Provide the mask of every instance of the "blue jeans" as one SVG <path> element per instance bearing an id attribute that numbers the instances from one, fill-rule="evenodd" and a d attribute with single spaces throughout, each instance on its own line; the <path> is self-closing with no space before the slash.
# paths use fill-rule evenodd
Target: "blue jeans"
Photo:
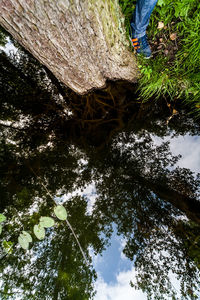
<path id="1" fill-rule="evenodd" d="M 157 2 L 157 0 L 137 0 L 136 6 L 132 18 L 130 25 L 131 25 L 132 37 L 132 38 L 135 37 L 139 38 L 143 37 L 146 33 L 146 29 L 149 23 L 150 17 L 151 14 Z"/>

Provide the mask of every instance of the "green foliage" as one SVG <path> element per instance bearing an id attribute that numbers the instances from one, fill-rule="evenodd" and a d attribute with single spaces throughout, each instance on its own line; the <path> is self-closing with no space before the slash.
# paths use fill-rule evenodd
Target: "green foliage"
<path id="1" fill-rule="evenodd" d="M 6 219 L 6 217 L 2 214 L 0 214 L 0 223 L 4 222 Z"/>
<path id="2" fill-rule="evenodd" d="M 34 225 L 33 232 L 34 230 L 34 233 L 39 240 L 43 240 L 45 237 L 45 228 L 49 228 L 53 226 L 54 226 L 55 222 L 51 217 L 40 217 L 39 223 L 38 225 Z"/>
<path id="3" fill-rule="evenodd" d="M 54 212 L 58 219 L 62 220 L 66 220 L 67 218 L 67 213 L 65 208 L 63 207 L 65 206 L 59 205 L 54 208 Z"/>
<path id="4" fill-rule="evenodd" d="M 30 243 L 32 242 L 32 238 L 30 234 L 28 232 L 24 231 L 22 231 L 22 234 L 25 239 Z"/>
<path id="5" fill-rule="evenodd" d="M 46 231 L 45 233 L 45 228 L 49 228 L 53 226 L 54 226 L 55 222 L 53 218 L 49 217 L 45 217 L 41 216 L 39 220 L 39 224 L 38 225 L 34 225 L 33 230 L 33 231 L 35 235 L 39 240 L 43 240 L 45 237 Z M 30 234 L 26 231 L 22 231 L 18 238 L 18 242 L 20 245 L 24 250 L 28 250 L 29 246 L 29 242 L 30 244 L 32 242 L 32 238 Z M 58 219 L 61 220 L 66 221 L 67 219 L 67 212 L 64 206 L 60 205 L 56 205 L 58 206 L 54 207 L 54 212 Z M 86 257 L 77 237 L 69 221 L 67 221 L 67 224 L 72 232 L 76 240 L 82 254 L 85 260 L 86 264 L 88 263 Z M 6 218 L 5 216 L 1 214 L 1 222 L 2 222 L 7 219 Z M 46 186 L 43 185 L 43 182 L 42 184 L 46 191 Z M 0 234 L 2 230 L 2 227 L 0 227 Z"/>
<path id="6" fill-rule="evenodd" d="M 44 227 L 40 226 L 40 224 L 38 225 L 34 225 L 33 232 L 34 230 L 34 233 L 39 240 L 40 240 L 44 239 L 45 235 L 45 231 Z"/>
<path id="7" fill-rule="evenodd" d="M 24 252 L 18 246 L 12 255 L 1 260 L 0 274 L 3 282 L 1 287 L 0 298 L 4 296 L 7 291 L 9 295 L 7 299 L 13 299 L 15 291 L 20 291 L 19 299 L 33 299 L 37 300 L 44 299 L 62 299 L 71 300 L 75 299 L 86 300 L 93 299 L 94 291 L 93 283 L 96 278 L 96 274 L 92 266 L 86 264 L 79 250 L 78 244 L 74 242 L 74 238 L 65 222 L 59 222 L 59 226 L 55 226 L 50 230 L 46 230 L 46 238 L 41 242 L 36 242 L 32 244 L 31 251 Z M 66 202 L 66 209 L 70 212 L 69 219 L 73 227 L 78 234 L 89 261 L 91 261 L 89 250 L 93 244 L 96 250 L 103 247 L 99 237 L 102 228 L 95 219 L 87 215 L 87 201 L 83 198 L 79 197 L 75 197 Z M 41 203 L 39 210 L 39 215 L 44 215 L 49 210 L 54 208 L 51 205 L 47 208 Z M 27 219 L 30 218 L 30 214 L 25 215 L 25 210 L 22 215 L 18 217 L 18 223 L 22 220 L 27 224 Z M 2 271 L 9 267 L 9 274 Z M 18 215 L 19 211 L 17 209 L 14 214 Z M 87 231 L 82 229 L 87 226 Z M 32 199 L 34 203 L 36 199 Z M 16 227 L 15 223 L 12 227 Z"/>
<path id="8" fill-rule="evenodd" d="M 40 217 L 40 225 L 45 228 L 48 228 L 54 226 L 55 223 L 53 219 L 49 217 Z"/>
<path id="9" fill-rule="evenodd" d="M 5 220 L 6 222 L 6 216 L 5 216 L 2 214 L 0 214 L 0 223 L 4 222 Z M 2 232 L 2 225 L 0 225 L 0 235 Z"/>
<path id="10" fill-rule="evenodd" d="M 4 250 L 7 254 L 11 254 L 13 251 L 13 242 L 4 240 L 2 243 L 2 246 Z"/>
<path id="11" fill-rule="evenodd" d="M 130 22 L 135 5 L 135 1 L 123 0 L 119 0 L 119 3 L 121 7 L 123 13 L 125 17 L 125 25 L 127 33 L 127 37 L 129 36 Z"/>
<path id="12" fill-rule="evenodd" d="M 28 232 L 24 231 L 23 231 L 18 238 L 18 241 L 22 248 L 26 250 L 29 248 L 29 243 L 32 242 L 32 238 L 30 234 Z"/>
<path id="13" fill-rule="evenodd" d="M 154 57 L 146 63 L 143 58 L 138 58 L 141 69 L 141 77 L 139 83 L 140 98 L 145 101 L 156 98 L 157 99 L 162 96 L 167 97 L 172 101 L 179 99 L 185 103 L 198 119 L 200 116 L 200 76 L 199 72 L 200 66 L 200 4 L 198 0 L 185 0 L 181 1 L 177 0 L 173 1 L 169 0 L 159 0 L 151 17 L 150 24 L 148 31 L 149 39 L 153 46 Z M 135 1 L 120 0 L 121 7 L 126 19 L 126 24 L 130 23 L 131 14 Z M 168 52 L 158 50 L 154 44 L 158 39 L 162 39 Z M 161 22 L 165 25 L 160 30 L 158 27 L 158 22 Z M 170 34 L 176 33 L 175 39 L 171 41 Z M 127 26 L 127 35 L 129 30 Z"/>
<path id="14" fill-rule="evenodd" d="M 177 235 L 178 235 L 182 238 L 185 248 L 186 246 L 188 256 L 192 258 L 194 261 L 199 270 L 200 270 L 200 229 L 198 225 L 193 222 L 183 223 L 180 222 L 176 227 L 174 230 L 175 230 Z"/>
<path id="15" fill-rule="evenodd" d="M 4 29 L 0 26 L 0 46 L 5 46 L 7 42 L 7 35 Z"/>

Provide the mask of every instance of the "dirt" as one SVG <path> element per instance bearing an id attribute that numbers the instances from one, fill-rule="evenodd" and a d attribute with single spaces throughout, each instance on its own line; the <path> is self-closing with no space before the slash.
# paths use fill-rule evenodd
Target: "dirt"
<path id="1" fill-rule="evenodd" d="M 154 40 L 149 40 L 149 44 L 150 44 L 153 55 L 156 56 L 159 54 L 161 54 L 167 57 L 168 57 L 168 62 L 169 64 L 175 60 L 175 57 L 178 50 L 178 40 L 179 40 L 176 32 L 164 32 L 163 30 L 159 32 Z"/>

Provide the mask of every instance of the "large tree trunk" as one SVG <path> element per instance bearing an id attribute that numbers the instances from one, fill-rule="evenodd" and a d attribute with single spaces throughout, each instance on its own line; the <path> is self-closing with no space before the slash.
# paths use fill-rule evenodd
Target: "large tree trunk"
<path id="1" fill-rule="evenodd" d="M 138 72 L 134 55 L 129 51 L 123 24 L 123 20 L 117 0 L 11 0 L 0 0 L 0 24 L 21 44 L 43 64 L 50 69 L 57 78 L 75 91 L 82 94 L 94 88 L 99 88 L 104 86 L 107 79 L 122 79 L 134 82 L 138 76 Z"/>
<path id="2" fill-rule="evenodd" d="M 138 182 L 148 188 L 160 198 L 165 201 L 170 203 L 175 207 L 179 209 L 182 212 L 191 220 L 195 222 L 200 225 L 200 201 L 183 193 L 176 191 L 165 185 L 160 182 L 158 182 L 151 180 L 145 178 L 137 174 L 135 177 Z"/>

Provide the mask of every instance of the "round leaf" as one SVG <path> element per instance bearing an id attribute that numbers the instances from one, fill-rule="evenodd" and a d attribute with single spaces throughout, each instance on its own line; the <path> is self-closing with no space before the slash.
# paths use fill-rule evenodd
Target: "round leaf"
<path id="1" fill-rule="evenodd" d="M 29 248 L 29 242 L 28 241 L 23 234 L 19 234 L 21 235 L 18 237 L 18 241 L 21 247 L 26 250 Z"/>
<path id="2" fill-rule="evenodd" d="M 0 235 L 2 232 L 2 226 L 0 224 Z"/>
<path id="3" fill-rule="evenodd" d="M 59 205 L 54 208 L 54 212 L 58 219 L 62 220 L 66 220 L 67 218 L 67 213 L 65 208 L 63 207 L 65 206 Z"/>
<path id="4" fill-rule="evenodd" d="M 35 235 L 36 235 L 36 237 L 40 240 L 44 239 L 45 235 L 45 231 L 44 227 L 43 227 L 39 225 L 35 225 L 33 230 Z"/>
<path id="5" fill-rule="evenodd" d="M 0 223 L 5 221 L 6 219 L 6 217 L 2 214 L 0 214 Z"/>
<path id="6" fill-rule="evenodd" d="M 49 217 L 40 217 L 40 226 L 47 228 L 54 226 L 55 223 L 53 219 Z"/>
<path id="7" fill-rule="evenodd" d="M 24 237 L 27 241 L 28 243 L 32 242 L 32 238 L 30 234 L 28 232 L 24 231 L 22 231 L 23 238 Z"/>

